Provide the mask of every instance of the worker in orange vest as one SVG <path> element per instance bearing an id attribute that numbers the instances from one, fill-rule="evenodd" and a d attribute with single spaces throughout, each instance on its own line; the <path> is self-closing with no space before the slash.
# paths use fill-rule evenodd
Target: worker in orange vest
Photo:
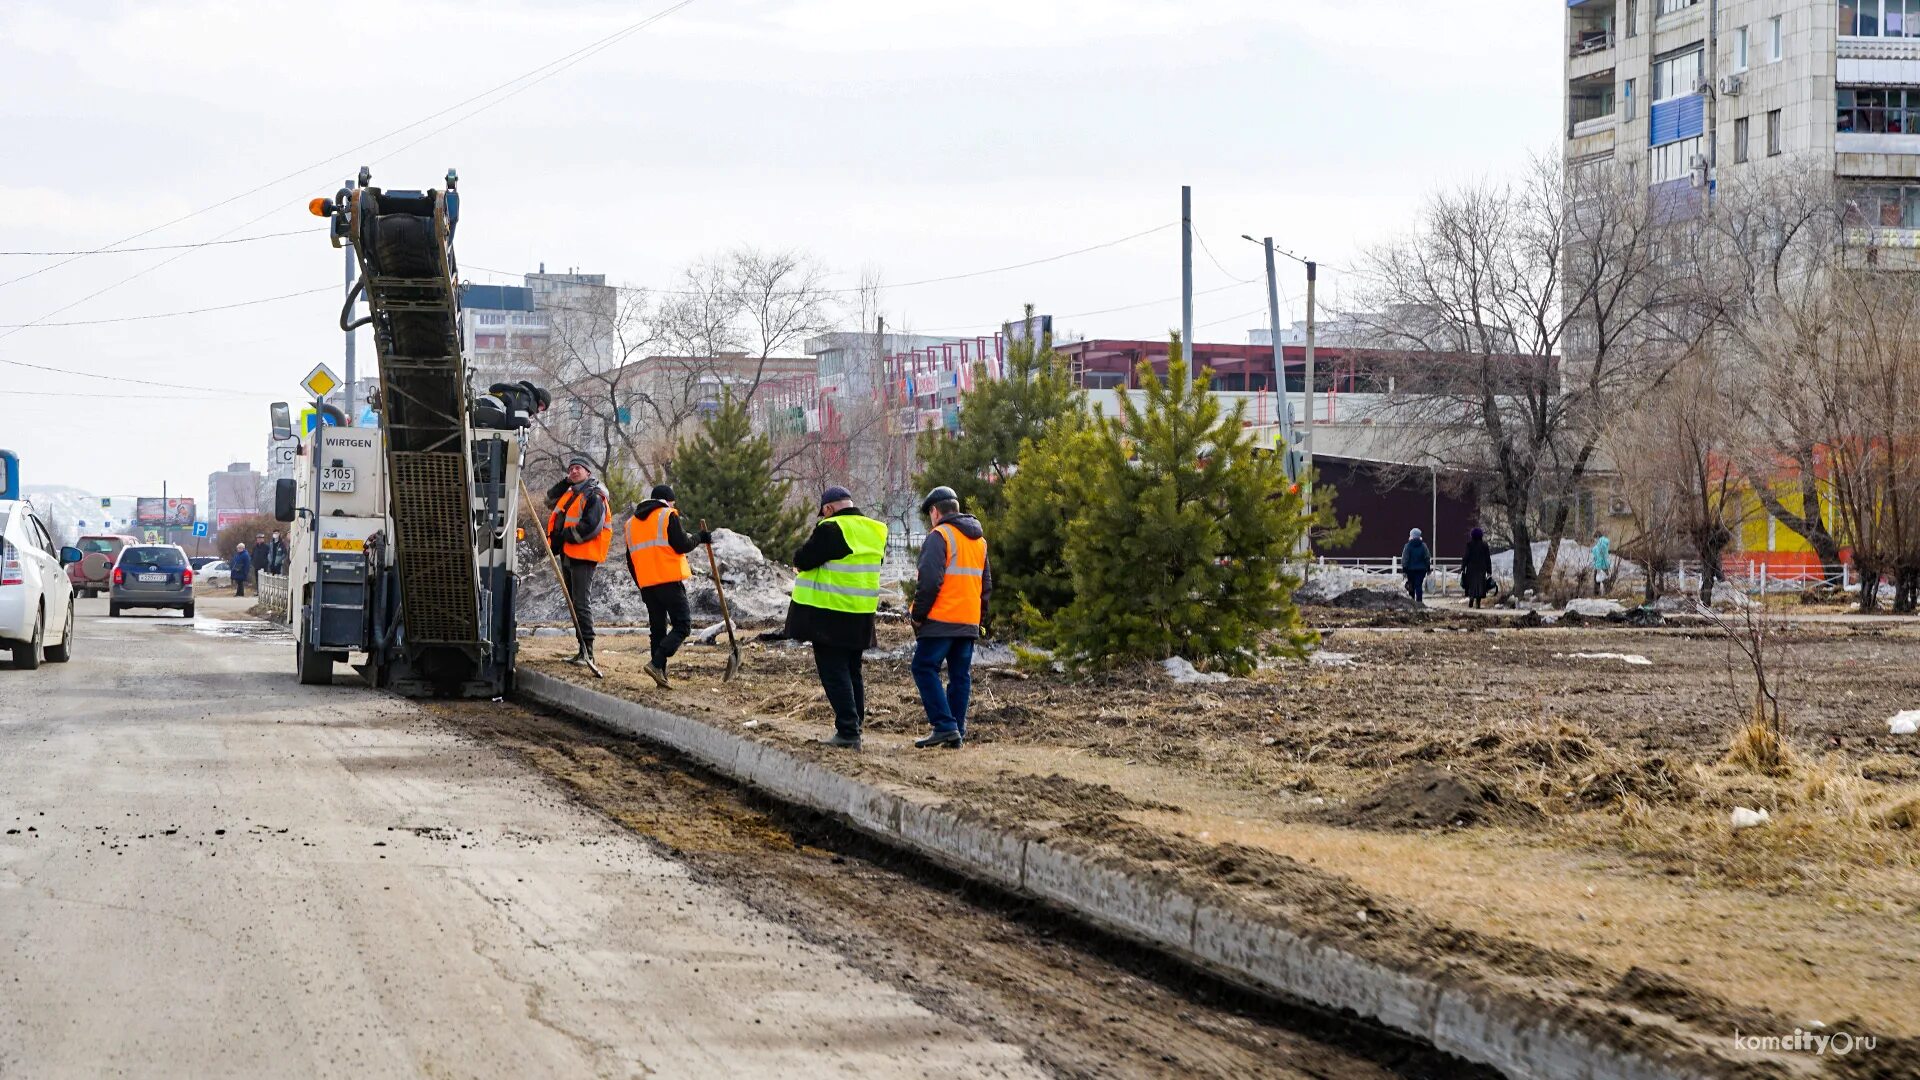
<path id="1" fill-rule="evenodd" d="M 919 748 L 958 748 L 963 744 L 971 681 L 971 663 L 992 585 L 983 528 L 974 516 L 962 513 L 956 492 L 942 485 L 929 492 L 921 507 L 931 526 L 920 555 L 915 598 L 910 613 L 917 637 L 911 670 L 933 733 L 913 744 Z M 949 681 L 942 687 L 941 667 L 946 666 Z"/>
<path id="2" fill-rule="evenodd" d="M 647 673 L 660 689 L 671 688 L 665 665 L 690 634 L 690 610 L 685 582 L 692 576 L 686 554 L 711 540 L 711 533 L 703 530 L 691 535 L 686 532 L 670 485 L 660 484 L 652 488 L 649 499 L 636 505 L 625 529 L 628 565 L 648 613 L 651 653 Z"/>
<path id="3" fill-rule="evenodd" d="M 546 527 L 547 542 L 561 565 L 563 581 L 575 614 L 579 651 L 566 662 L 579 664 L 593 662 L 594 629 L 591 610 L 590 589 L 594 570 L 609 556 L 612 538 L 612 523 L 608 508 L 608 493 L 592 473 L 592 461 L 577 454 L 569 459 L 566 478 L 552 486 L 547 493 L 554 505 Z"/>

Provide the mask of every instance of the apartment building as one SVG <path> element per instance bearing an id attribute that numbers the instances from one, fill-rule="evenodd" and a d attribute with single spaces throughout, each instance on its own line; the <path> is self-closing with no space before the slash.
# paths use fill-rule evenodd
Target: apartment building
<path id="1" fill-rule="evenodd" d="M 1717 187 L 1775 158 L 1791 157 L 1795 166 L 1828 170 L 1839 182 L 1856 224 L 1877 230 L 1883 244 L 1909 245 L 1920 232 L 1920 0 L 1568 0 L 1565 117 L 1566 159 L 1570 167 L 1613 161 L 1646 184 L 1653 197 L 1678 208 L 1707 208 Z"/>

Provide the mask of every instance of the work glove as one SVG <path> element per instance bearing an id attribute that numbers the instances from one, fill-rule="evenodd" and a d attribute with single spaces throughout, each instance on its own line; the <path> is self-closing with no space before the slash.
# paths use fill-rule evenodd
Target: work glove
<path id="1" fill-rule="evenodd" d="M 702 530 L 698 532 L 696 539 L 698 544 L 703 545 L 711 545 L 713 537 L 711 530 Z"/>

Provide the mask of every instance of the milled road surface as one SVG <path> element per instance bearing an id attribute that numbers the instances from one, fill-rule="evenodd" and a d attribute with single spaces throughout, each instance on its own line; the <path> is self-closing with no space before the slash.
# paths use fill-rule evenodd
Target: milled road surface
<path id="1" fill-rule="evenodd" d="M 335 688 L 299 688 L 285 642 L 249 640 L 243 623 L 224 635 L 218 618 L 243 602 L 203 598 L 197 623 L 167 615 L 106 619 L 104 601 L 83 601 L 75 661 L 0 674 L 0 1077 L 572 1076 L 1029 1076 L 1041 1073 L 1022 1050 L 940 1017 L 684 869 L 500 751 L 459 735 L 408 703 L 366 690 L 341 667 Z"/>

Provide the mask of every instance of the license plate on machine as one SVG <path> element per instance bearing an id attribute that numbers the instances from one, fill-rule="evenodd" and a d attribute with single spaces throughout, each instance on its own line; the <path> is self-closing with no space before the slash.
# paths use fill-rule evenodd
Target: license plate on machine
<path id="1" fill-rule="evenodd" d="M 138 575 L 138 580 L 142 582 L 148 582 L 159 583 L 168 581 L 168 575 L 161 573 L 142 573 Z"/>
<path id="2" fill-rule="evenodd" d="M 355 470 L 351 467 L 323 467 L 320 471 L 320 492 L 353 493 L 355 489 Z"/>

